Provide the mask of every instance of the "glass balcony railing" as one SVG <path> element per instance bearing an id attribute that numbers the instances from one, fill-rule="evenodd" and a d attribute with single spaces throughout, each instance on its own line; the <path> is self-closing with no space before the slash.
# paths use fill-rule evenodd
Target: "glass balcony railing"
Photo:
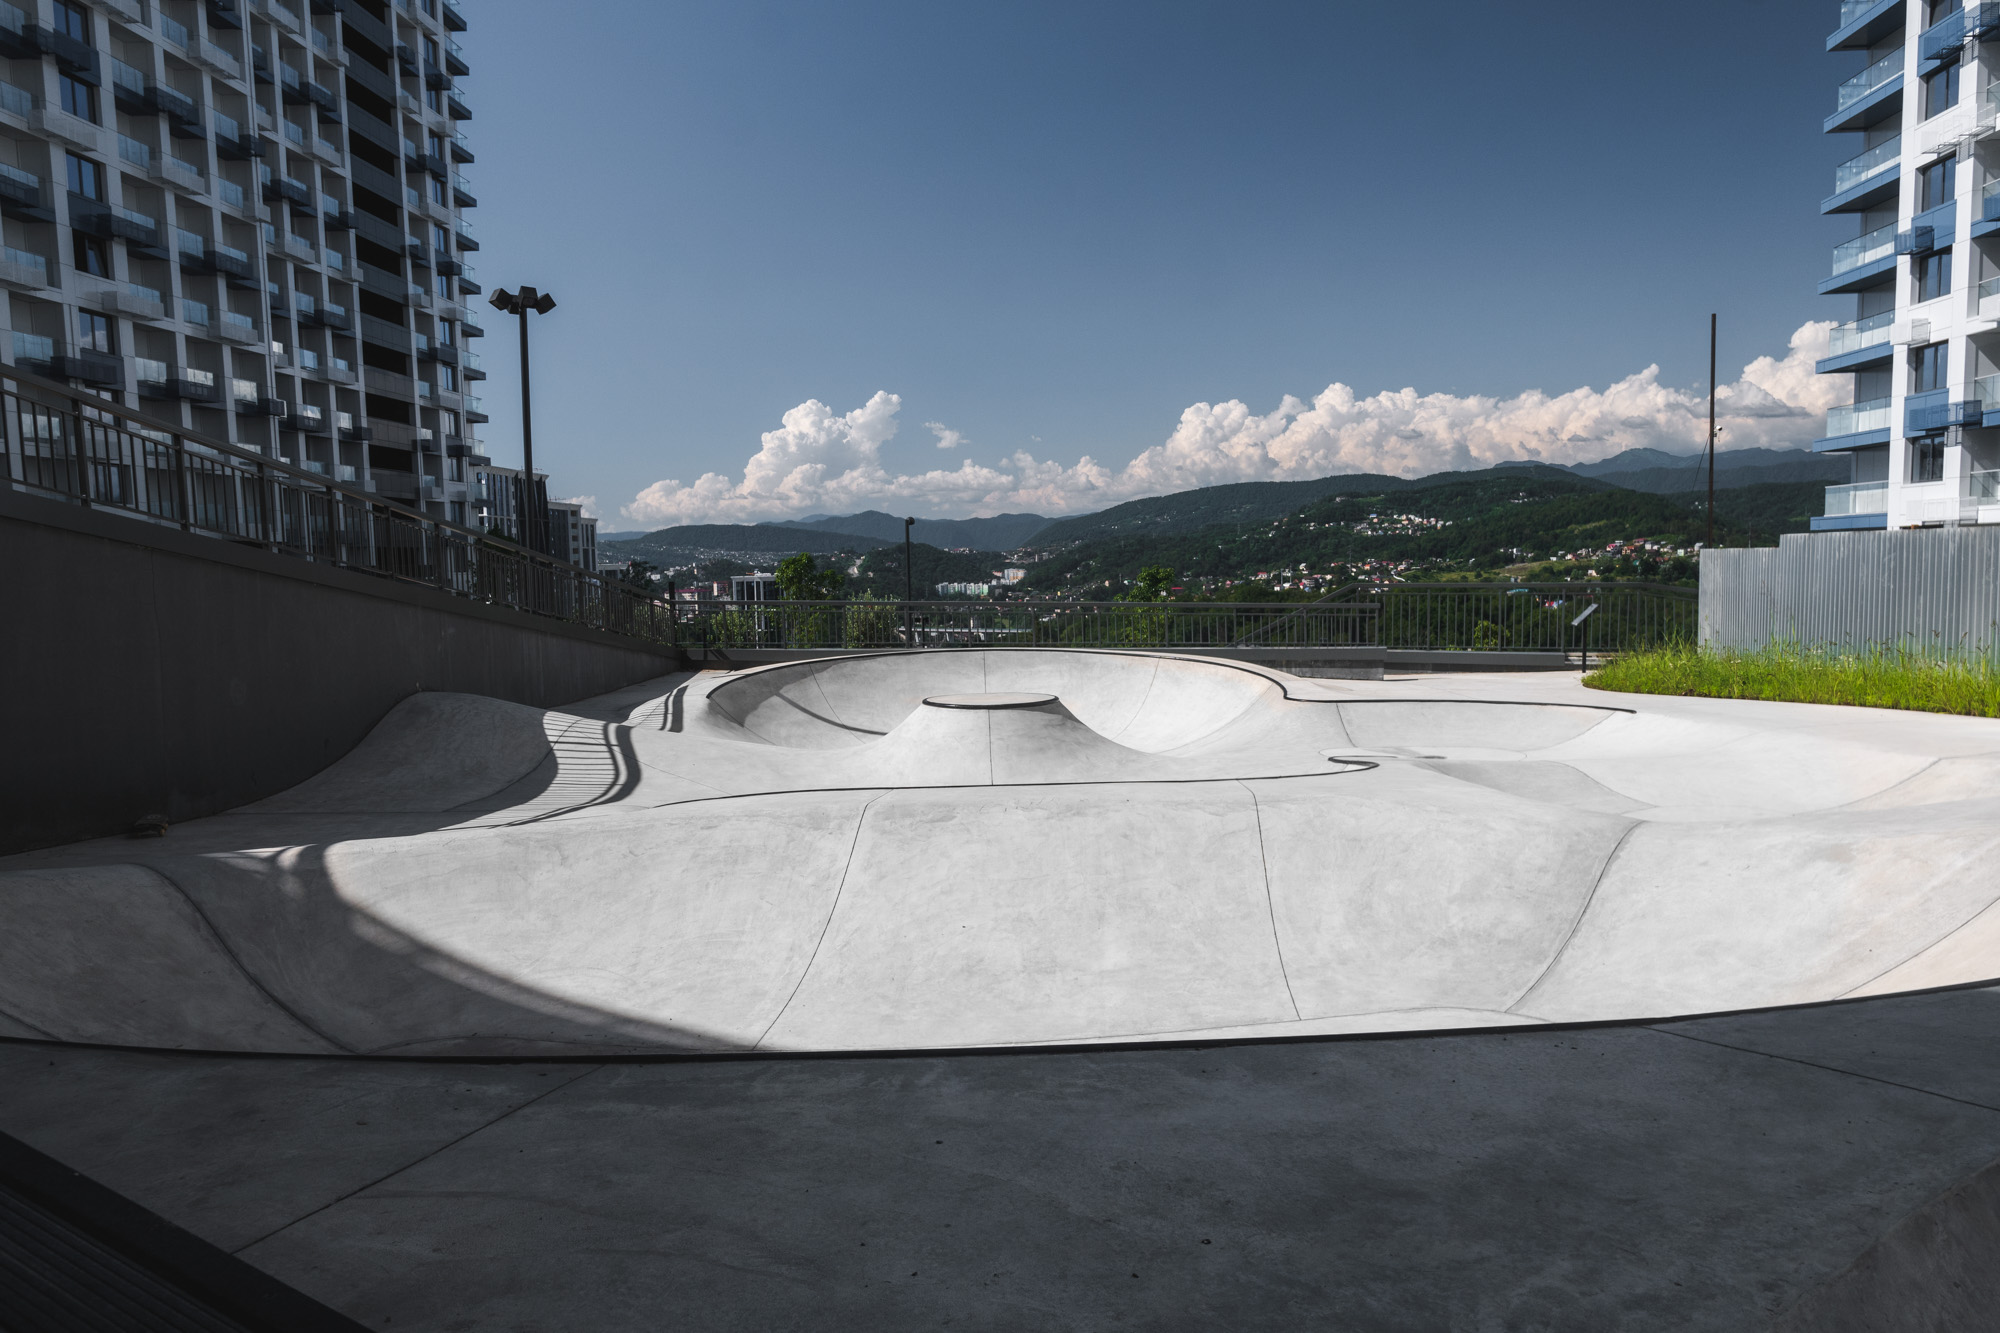
<path id="1" fill-rule="evenodd" d="M 1881 0 L 1841 0 L 1839 26 L 1844 27 L 1858 18 L 1876 5 Z"/>
<path id="2" fill-rule="evenodd" d="M 11 83 L 0 81 L 0 109 L 24 117 L 33 111 L 37 103 L 35 95 Z"/>
<path id="3" fill-rule="evenodd" d="M 356 465 L 344 464 L 336 464 L 335 469 L 336 481 L 350 483 L 356 482 Z"/>
<path id="4" fill-rule="evenodd" d="M 1826 432 L 1829 438 L 1888 428 L 1891 423 L 1891 399 L 1881 398 L 1833 408 L 1828 413 Z"/>
<path id="5" fill-rule="evenodd" d="M 1974 380 L 1971 397 L 1976 400 L 1996 410 L 2000 410 L 2000 374 L 1980 377 Z"/>
<path id="6" fill-rule="evenodd" d="M 186 26 L 164 13 L 157 13 L 156 24 L 162 36 L 172 45 L 184 51 L 188 49 L 190 42 L 190 34 Z"/>
<path id="7" fill-rule="evenodd" d="M 207 327 L 212 321 L 211 307 L 207 303 L 189 298 L 182 298 L 180 302 L 181 318 L 188 323 Z"/>
<path id="8" fill-rule="evenodd" d="M 317 372 L 320 367 L 320 360 L 317 352 L 309 349 L 299 348 L 295 355 L 295 364 L 302 370 Z"/>
<path id="9" fill-rule="evenodd" d="M 1898 48 L 1867 67 L 1864 71 L 1840 84 L 1837 93 L 1836 112 L 1843 111 L 1866 98 L 1870 94 L 1902 72 L 1904 61 L 1904 49 Z"/>
<path id="10" fill-rule="evenodd" d="M 141 384 L 164 385 L 168 378 L 168 364 L 162 360 L 134 356 L 133 361 L 137 381 Z"/>
<path id="11" fill-rule="evenodd" d="M 200 234 L 182 228 L 176 227 L 173 231 L 176 250 L 181 254 L 196 259 L 202 258 L 206 252 L 206 241 Z"/>
<path id="12" fill-rule="evenodd" d="M 125 88 L 143 97 L 147 82 L 145 74 L 138 69 L 112 57 L 108 62 L 111 81 L 115 88 Z"/>
<path id="13" fill-rule="evenodd" d="M 136 226 L 157 231 L 158 224 L 156 219 L 148 215 L 120 206 L 113 206 L 111 210 L 115 216 Z"/>
<path id="14" fill-rule="evenodd" d="M 1837 276 L 1895 254 L 1896 225 L 1892 223 L 1864 234 L 1834 248 L 1831 275 Z"/>
<path id="15" fill-rule="evenodd" d="M 216 187 L 218 196 L 225 204 L 238 209 L 246 207 L 246 193 L 241 186 L 228 180 L 219 180 Z"/>
<path id="16" fill-rule="evenodd" d="M 303 149 L 307 143 L 307 134 L 303 127 L 289 120 L 282 121 L 284 137 L 287 141 Z"/>
<path id="17" fill-rule="evenodd" d="M 235 312 L 226 310 L 221 313 L 220 320 L 224 328 L 235 332 L 246 339 L 254 337 L 255 331 L 254 321 L 248 316 Z"/>
<path id="18" fill-rule="evenodd" d="M 1986 505 L 2000 503 L 2000 469 L 1974 470 L 1967 473 L 1965 481 L 1965 498 L 1973 504 Z"/>
<path id="19" fill-rule="evenodd" d="M 121 159 L 134 164 L 144 170 L 151 170 L 152 150 L 149 145 L 125 135 L 121 134 L 118 138 L 119 155 Z"/>
<path id="20" fill-rule="evenodd" d="M 1899 134 L 1839 165 L 1835 169 L 1835 195 L 1844 193 L 1871 178 L 1895 166 L 1900 156 L 1900 137 Z"/>
<path id="21" fill-rule="evenodd" d="M 1831 332 L 1828 356 L 1838 356 L 1890 342 L 1893 311 L 1882 313 L 1835 327 Z"/>
<path id="22" fill-rule="evenodd" d="M 205 171 L 201 166 L 183 159 L 171 156 L 167 156 L 164 160 L 167 167 L 181 172 L 196 179 L 205 179 Z"/>
<path id="23" fill-rule="evenodd" d="M 1888 504 L 1888 484 L 1885 480 L 1844 485 L 1827 486 L 1824 513 L 1826 517 L 1840 517 L 1864 514 L 1886 513 Z"/>
<path id="24" fill-rule="evenodd" d="M 9 246 L 0 248 L 0 263 L 29 270 L 39 276 L 39 280 L 46 285 L 47 271 L 47 259 L 39 254 Z"/>
<path id="25" fill-rule="evenodd" d="M 19 331 L 12 333 L 12 347 L 14 360 L 18 363 L 24 361 L 51 361 L 55 354 L 55 343 L 52 337 Z"/>

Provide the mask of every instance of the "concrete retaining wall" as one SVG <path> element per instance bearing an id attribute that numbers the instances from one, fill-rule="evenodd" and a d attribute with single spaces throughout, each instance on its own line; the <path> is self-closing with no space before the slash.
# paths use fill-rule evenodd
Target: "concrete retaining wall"
<path id="1" fill-rule="evenodd" d="M 2000 652 L 2000 525 L 1786 535 L 1776 548 L 1704 550 L 1701 554 L 1699 620 L 1702 644 L 1756 650 L 1775 640 L 1815 645 L 1909 644 L 1955 651 Z"/>
<path id="2" fill-rule="evenodd" d="M 567 702 L 672 671 L 678 656 L 609 636 L 406 585 L 61 503 L 0 491 L 0 787 L 0 853 L 122 832 L 148 814 L 180 822 L 270 795 L 303 780 L 352 748 L 399 700 L 419 690 L 465 691 L 543 707 Z"/>

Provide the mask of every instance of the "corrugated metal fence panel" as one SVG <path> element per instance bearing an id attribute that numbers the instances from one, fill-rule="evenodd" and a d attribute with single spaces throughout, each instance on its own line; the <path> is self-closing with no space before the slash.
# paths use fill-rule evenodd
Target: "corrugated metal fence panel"
<path id="1" fill-rule="evenodd" d="M 2000 525 L 1784 536 L 1777 548 L 1703 550 L 1700 574 L 1700 632 L 1703 645 L 1755 649 L 1775 641 L 1814 646 L 1904 645 L 1942 651 L 2000 654 Z"/>

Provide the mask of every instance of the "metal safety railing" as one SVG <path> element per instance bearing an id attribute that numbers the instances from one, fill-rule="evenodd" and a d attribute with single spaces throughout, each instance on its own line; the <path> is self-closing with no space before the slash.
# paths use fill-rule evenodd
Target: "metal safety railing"
<path id="1" fill-rule="evenodd" d="M 12 488 L 207 536 L 255 545 L 272 552 L 433 588 L 444 593 L 661 645 L 673 642 L 674 622 L 666 601 L 648 591 L 403 506 L 283 461 L 159 423 L 95 397 L 8 366 L 0 380 L 0 431 L 4 432 L 7 481 Z"/>
<path id="2" fill-rule="evenodd" d="M 979 601 L 707 602 L 677 608 L 677 643 L 714 651 L 745 650 L 857 651 L 924 647 L 1158 648 L 1190 651 L 1295 649 L 1485 651 L 1551 654 L 1618 652 L 1695 639 L 1697 599 L 1694 590 L 1650 583 L 1454 584 L 1353 585 L 1319 602 L 1301 603 L 1089 602 L 1046 600 Z"/>

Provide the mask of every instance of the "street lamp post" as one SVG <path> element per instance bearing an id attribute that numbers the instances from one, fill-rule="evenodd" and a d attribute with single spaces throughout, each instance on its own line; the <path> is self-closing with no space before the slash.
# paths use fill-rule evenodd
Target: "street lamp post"
<path id="1" fill-rule="evenodd" d="M 532 452 L 531 398 L 528 316 L 530 311 L 546 314 L 556 306 L 553 296 L 524 285 L 517 294 L 498 288 L 489 301 L 495 309 L 519 316 L 521 379 L 521 426 L 523 450 L 523 498 L 524 544 L 535 550 L 548 553 L 546 508 L 535 500 L 535 473 Z"/>
<path id="2" fill-rule="evenodd" d="M 904 542 L 905 550 L 905 594 L 904 605 L 906 628 L 906 646 L 914 647 L 913 593 L 913 568 L 911 531 L 916 520 L 912 517 L 906 517 Z"/>

